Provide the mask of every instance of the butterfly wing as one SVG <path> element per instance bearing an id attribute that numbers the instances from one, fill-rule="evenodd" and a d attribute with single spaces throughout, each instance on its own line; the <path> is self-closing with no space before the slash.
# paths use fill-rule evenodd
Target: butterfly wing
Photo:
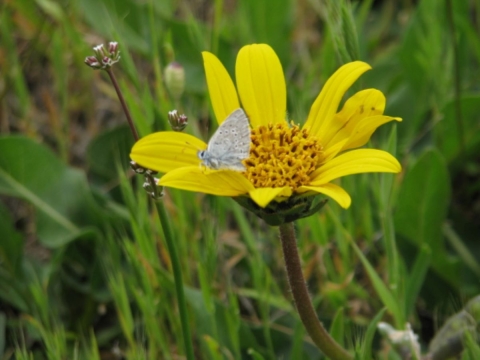
<path id="1" fill-rule="evenodd" d="M 213 135 L 208 143 L 206 165 L 215 168 L 225 168 L 242 171 L 246 170 L 241 161 L 249 156 L 250 146 L 250 130 L 248 118 L 242 109 L 237 109 L 230 114 Z"/>

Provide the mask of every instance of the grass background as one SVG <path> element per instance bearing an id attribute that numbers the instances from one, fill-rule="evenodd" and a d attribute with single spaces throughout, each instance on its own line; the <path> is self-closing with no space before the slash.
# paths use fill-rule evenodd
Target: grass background
<path id="1" fill-rule="evenodd" d="M 176 108 L 190 117 L 187 131 L 206 140 L 216 127 L 204 78 L 201 50 L 215 52 L 233 76 L 236 53 L 245 43 L 264 42 L 272 46 L 282 62 L 287 82 L 289 118 L 302 124 L 323 83 L 340 65 L 351 60 L 365 60 L 374 67 L 352 89 L 375 87 L 386 93 L 388 115 L 403 117 L 403 123 L 384 125 L 372 138 L 369 146 L 394 152 L 405 170 L 397 176 L 382 174 L 355 175 L 341 180 L 354 202 L 346 212 L 331 201 L 321 212 L 296 224 L 305 275 L 320 318 L 336 339 L 366 358 L 399 359 L 388 344 L 373 332 L 379 318 L 402 330 L 410 321 L 426 353 L 430 341 L 444 321 L 480 293 L 480 158 L 480 1 L 328 1 L 312 0 L 180 1 L 4 0 L 0 5 L 0 335 L 0 359 L 179 359 L 183 352 L 170 260 L 159 221 L 141 186 L 128 167 L 128 153 L 133 141 L 107 75 L 82 64 L 94 45 L 118 40 L 122 59 L 114 69 L 141 135 L 168 129 L 167 112 Z M 233 200 L 167 189 L 165 199 L 181 261 L 197 359 L 321 359 L 321 355 L 307 338 L 292 305 L 285 275 L 277 231 L 240 208 Z M 164 83 L 164 67 L 173 60 L 185 67 L 185 92 L 179 101 L 170 97 Z M 464 359 L 475 359 L 478 349 L 472 344 Z"/>

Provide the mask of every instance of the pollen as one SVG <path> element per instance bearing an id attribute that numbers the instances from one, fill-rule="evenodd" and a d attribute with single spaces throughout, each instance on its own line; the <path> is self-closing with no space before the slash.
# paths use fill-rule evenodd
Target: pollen
<path id="1" fill-rule="evenodd" d="M 274 188 L 288 186 L 294 190 L 303 185 L 308 185 L 310 181 L 310 175 L 317 167 L 323 158 L 323 148 L 319 141 L 316 137 L 310 136 L 307 129 L 301 129 L 296 125 L 289 126 L 287 123 L 263 126 L 251 130 L 251 137 L 250 156 L 243 161 L 246 168 L 245 176 L 251 181 L 256 188 L 272 187 Z"/>

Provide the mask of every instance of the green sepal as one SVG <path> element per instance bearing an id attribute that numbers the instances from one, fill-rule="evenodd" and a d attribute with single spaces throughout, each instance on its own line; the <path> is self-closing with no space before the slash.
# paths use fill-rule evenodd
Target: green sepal
<path id="1" fill-rule="evenodd" d="M 277 226 L 310 216 L 317 212 L 327 203 L 328 199 L 318 200 L 318 196 L 305 196 L 304 194 L 290 197 L 284 201 L 279 202 L 273 201 L 264 208 L 258 206 L 249 196 L 244 196 L 232 197 L 236 202 L 262 219 L 268 224 L 272 226 Z"/>

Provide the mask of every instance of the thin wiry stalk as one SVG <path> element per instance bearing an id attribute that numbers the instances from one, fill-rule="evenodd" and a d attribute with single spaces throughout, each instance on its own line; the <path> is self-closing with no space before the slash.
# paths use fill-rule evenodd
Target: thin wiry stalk
<path id="1" fill-rule="evenodd" d="M 130 127 L 130 129 L 135 140 L 136 141 L 138 141 L 139 137 L 129 110 L 127 105 L 120 88 L 113 73 L 112 69 L 106 69 L 106 71 L 110 78 L 115 89 L 120 102 L 122 106 L 124 112 L 127 118 L 128 123 Z"/>

